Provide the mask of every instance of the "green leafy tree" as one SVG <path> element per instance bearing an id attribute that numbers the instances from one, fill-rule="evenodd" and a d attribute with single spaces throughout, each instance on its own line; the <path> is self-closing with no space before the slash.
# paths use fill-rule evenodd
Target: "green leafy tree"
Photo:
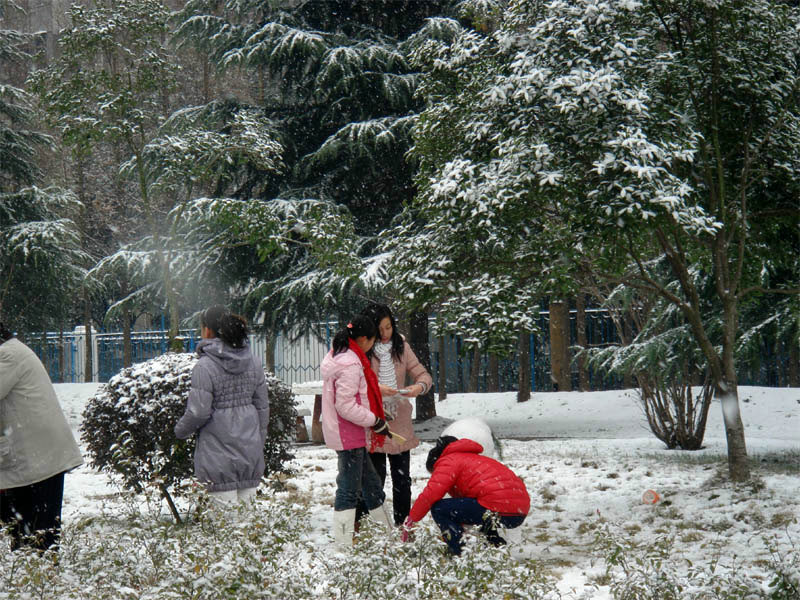
<path id="1" fill-rule="evenodd" d="M 794 245 L 797 211 L 800 127 L 797 11 L 784 3 L 761 1 L 688 2 L 679 5 L 654 0 L 647 2 L 512 2 L 496 33 L 488 38 L 463 34 L 432 67 L 472 94 L 445 95 L 422 115 L 417 133 L 424 181 L 396 243 L 395 279 L 407 296 L 462 297 L 457 309 L 506 288 L 510 304 L 492 303 L 491 315 L 510 329 L 532 286 L 552 293 L 582 274 L 656 293 L 679 310 L 710 370 L 714 394 L 723 407 L 731 478 L 744 481 L 750 474 L 738 402 L 736 360 L 742 303 L 766 294 L 796 295 L 798 291 Z M 666 280 L 655 272 L 659 256 L 670 266 Z M 470 260 L 471 274 L 463 286 L 461 263 Z M 706 298 L 697 287 L 697 280 L 712 282 Z M 469 283 L 483 277 L 485 285 Z"/>

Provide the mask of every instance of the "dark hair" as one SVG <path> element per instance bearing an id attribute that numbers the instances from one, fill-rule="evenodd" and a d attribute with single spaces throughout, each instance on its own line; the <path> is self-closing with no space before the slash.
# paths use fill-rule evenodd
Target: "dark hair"
<path id="1" fill-rule="evenodd" d="M 14 337 L 14 333 L 7 329 L 4 323 L 0 322 L 0 344 Z"/>
<path id="2" fill-rule="evenodd" d="M 244 348 L 248 335 L 247 322 L 243 316 L 232 314 L 224 305 L 213 305 L 202 312 L 201 317 L 201 324 L 213 331 L 215 335 L 234 348 Z"/>
<path id="3" fill-rule="evenodd" d="M 380 324 L 383 319 L 389 317 L 392 327 L 391 346 L 391 355 L 394 360 L 400 361 L 403 353 L 404 340 L 398 331 L 396 320 L 388 306 L 383 304 L 373 303 L 366 307 L 362 314 L 369 316 L 375 325 L 377 331 L 379 332 Z M 370 357 L 373 355 L 374 347 L 367 353 Z"/>
<path id="4" fill-rule="evenodd" d="M 440 457 L 445 448 L 451 443 L 457 441 L 458 438 L 451 436 L 442 436 L 437 439 L 435 445 L 429 452 L 426 462 L 426 468 L 428 472 L 432 473 L 434 468 L 435 463 Z"/>
<path id="5" fill-rule="evenodd" d="M 344 328 L 337 333 L 333 338 L 332 347 L 334 356 L 345 351 L 349 348 L 349 340 L 362 336 L 369 338 L 376 338 L 376 328 L 371 318 L 364 315 L 358 315 Z"/>

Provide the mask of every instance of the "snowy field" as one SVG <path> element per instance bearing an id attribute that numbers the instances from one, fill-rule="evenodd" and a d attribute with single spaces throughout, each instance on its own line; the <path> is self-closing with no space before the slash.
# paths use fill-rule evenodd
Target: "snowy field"
<path id="1" fill-rule="evenodd" d="M 742 387 L 739 394 L 749 453 L 756 466 L 756 482 L 737 488 L 726 481 L 726 447 L 719 403 L 712 404 L 703 451 L 669 451 L 649 433 L 634 391 L 575 393 L 537 393 L 528 403 L 516 404 L 515 394 L 454 394 L 436 405 L 438 417 L 417 427 L 422 440 L 432 440 L 452 420 L 469 416 L 483 416 L 502 440 L 502 458 L 526 483 L 532 499 L 531 513 L 521 528 L 506 532 L 510 544 L 502 565 L 537 563 L 555 597 L 597 599 L 624 597 L 620 591 L 637 577 L 658 579 L 659 557 L 669 556 L 670 576 L 686 582 L 687 590 L 699 582 L 720 581 L 723 589 L 715 596 L 685 594 L 681 597 L 736 597 L 723 595 L 727 581 L 746 581 L 768 593 L 776 560 L 797 569 L 800 546 L 798 503 L 800 496 L 800 388 Z M 334 553 L 328 533 L 335 489 L 336 464 L 334 452 L 316 444 L 296 447 L 295 475 L 281 482 L 281 492 L 265 485 L 263 497 L 283 496 L 306 515 L 302 543 L 314 557 Z M 70 527 L 83 527 L 102 516 L 130 510 L 107 477 L 85 466 L 66 476 L 63 516 L 67 540 Z M 55 387 L 78 438 L 83 405 L 98 387 L 93 384 L 60 384 Z M 428 477 L 423 464 L 431 444 L 426 441 L 411 453 L 414 498 L 422 490 Z M 633 562 L 608 568 L 615 547 Z M 646 490 L 656 490 L 662 500 L 653 506 L 642 502 Z M 313 570 L 313 560 L 299 559 L 291 567 Z M 299 396 L 300 407 L 313 408 L 312 396 Z M 126 597 L 149 597 L 144 589 L 130 589 Z M 343 593 L 335 597 L 361 597 L 357 592 Z M 391 542 L 383 552 L 391 555 L 396 546 Z M 250 597 L 242 592 L 229 597 Z M 384 597 L 397 597 L 388 589 Z M 330 590 L 319 594 L 331 598 Z"/>

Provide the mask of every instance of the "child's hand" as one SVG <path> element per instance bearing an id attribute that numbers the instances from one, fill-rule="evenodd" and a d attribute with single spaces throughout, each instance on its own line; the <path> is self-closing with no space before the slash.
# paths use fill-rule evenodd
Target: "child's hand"
<path id="1" fill-rule="evenodd" d="M 398 390 L 392 387 L 383 384 L 379 384 L 379 388 L 382 396 L 392 396 L 397 394 Z"/>
<path id="2" fill-rule="evenodd" d="M 412 537 L 412 531 L 415 523 L 408 517 L 405 522 L 403 526 L 403 530 L 401 538 L 402 542 L 409 542 Z"/>
<path id="3" fill-rule="evenodd" d="M 415 397 L 421 394 L 424 388 L 421 384 L 414 384 L 404 389 L 397 391 L 401 394 L 407 397 Z"/>
<path id="4" fill-rule="evenodd" d="M 385 420 L 381 419 L 382 418 L 377 418 L 375 424 L 370 428 L 376 433 L 382 435 L 386 435 L 391 436 L 388 425 Z"/>

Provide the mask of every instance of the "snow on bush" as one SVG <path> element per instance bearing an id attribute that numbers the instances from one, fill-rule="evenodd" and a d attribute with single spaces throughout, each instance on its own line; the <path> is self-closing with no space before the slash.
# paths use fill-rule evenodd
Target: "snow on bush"
<path id="1" fill-rule="evenodd" d="M 166 496 L 167 488 L 193 475 L 194 436 L 188 440 L 178 440 L 172 431 L 185 408 L 191 384 L 191 372 L 198 359 L 195 354 L 169 353 L 124 369 L 115 376 L 89 400 L 84 411 L 81 438 L 89 450 L 93 467 L 120 476 L 124 487 L 140 493 L 149 484 L 157 485 Z M 296 415 L 294 397 L 290 389 L 270 373 L 266 373 L 270 404 L 270 422 L 265 450 L 266 474 L 285 470 L 285 464 L 293 457 L 289 451 Z"/>

